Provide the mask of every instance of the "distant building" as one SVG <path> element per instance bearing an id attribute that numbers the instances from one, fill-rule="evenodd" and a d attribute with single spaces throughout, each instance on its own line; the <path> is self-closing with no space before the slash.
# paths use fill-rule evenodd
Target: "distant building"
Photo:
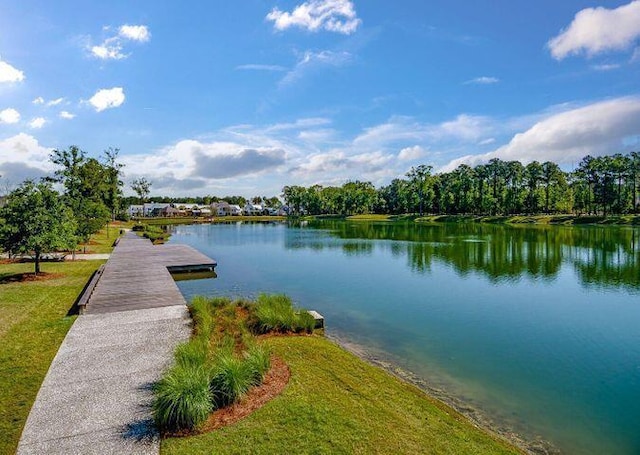
<path id="1" fill-rule="evenodd" d="M 210 205 L 212 213 L 218 216 L 237 216 L 242 215 L 242 209 L 237 205 L 232 205 L 224 201 L 215 202 Z"/>
<path id="2" fill-rule="evenodd" d="M 262 206 L 258 204 L 254 204 L 247 202 L 243 209 L 243 213 L 250 216 L 261 215 L 263 214 L 263 210 Z"/>

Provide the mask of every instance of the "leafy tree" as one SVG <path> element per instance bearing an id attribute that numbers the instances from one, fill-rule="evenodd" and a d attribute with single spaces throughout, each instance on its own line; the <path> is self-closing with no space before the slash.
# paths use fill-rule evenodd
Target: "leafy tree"
<path id="1" fill-rule="evenodd" d="M 40 264 L 42 255 L 54 251 L 74 249 L 77 244 L 77 240 L 75 235 L 76 225 L 72 212 L 63 202 L 58 193 L 51 188 L 50 183 L 37 183 L 27 180 L 9 195 L 6 204 L 0 211 L 2 222 L 0 226 L 0 244 L 4 250 L 13 255 L 18 254 L 32 254 L 35 262 L 34 274 L 40 273 Z"/>
<path id="2" fill-rule="evenodd" d="M 104 202 L 111 214 L 111 219 L 115 221 L 116 214 L 120 208 L 122 193 L 123 180 L 121 181 L 123 164 L 118 162 L 119 149 L 109 148 L 103 152 L 102 159 L 102 164 L 104 168 Z"/>
<path id="3" fill-rule="evenodd" d="M 432 197 L 431 188 L 429 184 L 432 168 L 432 166 L 424 165 L 420 165 L 416 167 L 412 167 L 406 175 L 410 181 L 412 191 L 416 192 L 418 199 L 419 213 L 422 217 L 425 204 L 429 202 L 430 197 Z"/>
<path id="4" fill-rule="evenodd" d="M 110 212 L 107 204 L 116 204 L 115 196 L 109 182 L 115 177 L 113 170 L 103 165 L 94 158 L 87 158 L 85 153 L 76 146 L 72 146 L 67 150 L 54 150 L 51 155 L 51 161 L 61 167 L 56 170 L 52 180 L 62 184 L 64 188 L 63 202 L 71 209 L 77 221 L 76 228 L 76 234 L 81 242 L 86 242 L 91 234 L 98 232 L 110 218 Z"/>
<path id="5" fill-rule="evenodd" d="M 149 194 L 152 183 L 148 181 L 144 176 L 140 178 L 136 179 L 131 183 L 131 187 L 134 192 L 139 196 L 140 204 L 144 204 L 144 203 L 147 198 Z"/>

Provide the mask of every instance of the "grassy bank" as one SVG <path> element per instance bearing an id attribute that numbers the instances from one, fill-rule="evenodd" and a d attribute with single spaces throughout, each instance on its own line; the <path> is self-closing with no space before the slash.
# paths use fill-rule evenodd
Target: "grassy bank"
<path id="1" fill-rule="evenodd" d="M 586 225 L 590 224 L 601 225 L 640 225 L 640 215 L 613 215 L 605 217 L 603 216 L 578 215 L 562 215 L 529 215 L 507 216 L 483 216 L 461 215 L 440 215 L 426 216 L 416 219 L 417 222 L 470 222 L 493 223 L 524 224 L 545 224 L 568 225 Z"/>
<path id="2" fill-rule="evenodd" d="M 266 338 L 263 342 L 289 365 L 292 375 L 288 385 L 282 394 L 243 420 L 231 426 L 196 436 L 163 440 L 161 450 L 162 454 L 239 453 L 266 454 L 287 452 L 296 453 L 408 453 L 493 454 L 522 453 L 517 449 L 470 424 L 465 418 L 441 403 L 430 398 L 418 389 L 363 361 L 320 336 Z"/>
<path id="3" fill-rule="evenodd" d="M 579 215 L 568 215 L 564 214 L 552 215 L 533 215 L 499 216 L 455 215 L 429 215 L 421 217 L 409 214 L 405 215 L 386 215 L 366 214 L 346 217 L 347 220 L 354 221 L 413 221 L 425 223 L 434 222 L 447 222 L 454 223 L 471 222 L 501 224 L 535 224 L 558 225 L 640 225 L 640 215 L 613 215 L 605 217 L 601 216 Z"/>
<path id="4" fill-rule="evenodd" d="M 33 272 L 33 263 L 0 264 L 0 454 L 14 453 L 30 409 L 50 364 L 75 317 L 67 315 L 78 296 L 94 271 L 99 267 L 102 261 L 78 261 L 59 263 L 42 263 L 42 271 L 49 274 L 57 274 L 43 281 L 10 282 L 11 278 L 19 274 Z"/>
<path id="5" fill-rule="evenodd" d="M 97 233 L 91 236 L 90 240 L 85 244 L 78 245 L 77 252 L 82 253 L 86 251 L 86 253 L 96 253 L 94 254 L 110 253 L 113 249 L 113 244 L 120 234 L 120 230 L 126 228 L 131 228 L 134 223 L 117 221 L 115 222 L 109 223 L 109 226 L 102 229 Z"/>

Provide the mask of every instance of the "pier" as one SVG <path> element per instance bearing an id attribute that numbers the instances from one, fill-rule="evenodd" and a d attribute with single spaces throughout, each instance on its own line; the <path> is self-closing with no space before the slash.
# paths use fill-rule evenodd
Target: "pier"
<path id="1" fill-rule="evenodd" d="M 159 451 L 159 438 L 152 419 L 151 405 L 153 400 L 152 386 L 171 363 L 175 347 L 190 337 L 191 323 L 186 304 L 171 275 L 170 270 L 191 271 L 214 270 L 216 262 L 192 248 L 184 245 L 152 245 L 150 241 L 129 233 L 121 239 L 99 275 L 92 280 L 79 302 L 82 311 L 65 338 L 48 371 L 29 415 L 17 450 L 17 454 L 66 454 L 71 453 L 94 454 L 117 453 L 158 455 Z"/>

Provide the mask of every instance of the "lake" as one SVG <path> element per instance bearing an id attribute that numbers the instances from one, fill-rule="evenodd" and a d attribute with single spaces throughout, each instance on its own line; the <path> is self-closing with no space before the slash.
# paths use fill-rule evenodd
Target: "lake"
<path id="1" fill-rule="evenodd" d="M 565 453 L 640 454 L 640 229 L 621 227 L 514 226 L 481 224 L 427 224 L 380 222 L 319 221 L 301 225 L 271 223 L 176 226 L 169 242 L 189 244 L 218 261 L 217 278 L 177 283 L 187 299 L 199 294 L 253 297 L 262 292 L 287 294 L 300 305 L 325 315 L 328 335 L 359 346 L 402 367 L 485 413 L 496 425 L 509 427 L 530 440 L 543 438 Z"/>

